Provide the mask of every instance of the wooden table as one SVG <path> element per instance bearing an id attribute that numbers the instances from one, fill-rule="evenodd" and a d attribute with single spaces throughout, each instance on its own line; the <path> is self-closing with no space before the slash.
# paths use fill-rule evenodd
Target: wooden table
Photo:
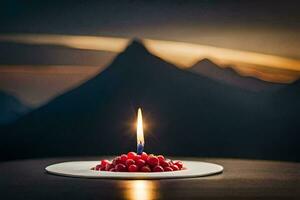
<path id="1" fill-rule="evenodd" d="M 206 177 L 199 178 L 181 179 L 157 180 L 153 181 L 133 180 L 111 180 L 71 178 L 52 175 L 45 173 L 44 168 L 49 165 L 58 162 L 76 160 L 96 160 L 101 158 L 80 158 L 62 158 L 23 160 L 4 162 L 0 163 L 0 199 L 53 199 L 57 200 L 62 199 L 93 199 L 97 200 L 104 199 L 126 199 L 130 200 L 167 199 L 300 199 L 300 163 L 279 162 L 235 159 L 194 159 L 198 160 L 211 162 L 223 165 L 225 169 L 222 174 Z"/>

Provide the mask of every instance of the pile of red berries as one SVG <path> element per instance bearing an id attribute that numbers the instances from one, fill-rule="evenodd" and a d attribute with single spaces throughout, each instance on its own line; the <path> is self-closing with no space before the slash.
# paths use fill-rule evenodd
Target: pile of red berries
<path id="1" fill-rule="evenodd" d="M 123 154 L 114 158 L 111 162 L 107 160 L 102 160 L 101 163 L 91 169 L 93 170 L 100 171 L 123 172 L 157 172 L 172 171 L 176 171 L 185 169 L 182 162 L 180 161 L 174 161 L 167 159 L 163 158 L 165 157 L 161 155 L 156 156 L 152 154 L 148 154 L 144 152 L 140 155 L 138 155 L 134 152 L 129 152 L 127 155 Z"/>

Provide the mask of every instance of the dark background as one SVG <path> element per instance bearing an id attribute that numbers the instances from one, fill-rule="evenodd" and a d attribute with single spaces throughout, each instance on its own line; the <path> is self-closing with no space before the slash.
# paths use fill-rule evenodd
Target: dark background
<path id="1" fill-rule="evenodd" d="M 115 58 L 106 70 L 65 93 L 60 91 L 47 103 L 39 105 L 13 122 L 0 127 L 1 135 L 1 160 L 22 158 L 76 155 L 93 155 L 118 154 L 135 149 L 135 131 L 133 125 L 138 107 L 142 107 L 148 126 L 146 130 L 146 151 L 181 156 L 232 157 L 299 161 L 299 135 L 300 87 L 299 81 L 265 92 L 256 92 L 216 81 L 206 76 L 186 70 L 181 70 L 149 53 L 140 41 L 134 41 L 125 51 Z M 181 41 L 266 53 L 295 58 L 299 58 L 299 25 L 300 21 L 299 4 L 295 1 L 274 2 L 270 1 L 153 1 L 124 1 L 120 2 L 108 1 L 95 2 L 48 1 L 2 1 L 0 8 L 1 23 L 0 30 L 1 34 L 25 33 L 70 34 L 112 36 L 135 38 L 150 38 Z M 0 54 L 11 52 L 0 61 L 2 65 L 22 64 L 18 58 L 30 60 L 26 64 L 65 64 L 65 56 L 69 55 L 65 49 L 51 47 L 41 50 L 29 45 L 22 46 L 3 43 Z M 67 64 L 86 64 L 77 56 L 70 58 Z M 101 56 L 103 52 L 90 52 L 92 58 Z M 92 59 L 89 64 L 95 66 L 103 60 Z M 208 62 L 198 62 L 200 70 Z M 62 51 L 57 57 L 51 57 L 57 50 Z M 79 55 L 85 52 L 75 52 Z M 213 68 L 218 67 L 212 63 Z"/>

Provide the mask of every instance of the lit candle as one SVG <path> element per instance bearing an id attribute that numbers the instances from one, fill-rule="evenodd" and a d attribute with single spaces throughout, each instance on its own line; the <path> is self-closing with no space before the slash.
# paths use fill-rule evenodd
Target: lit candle
<path id="1" fill-rule="evenodd" d="M 138 109 L 137 124 L 137 154 L 140 155 L 142 154 L 144 147 L 144 141 L 143 126 L 142 113 L 141 108 Z"/>

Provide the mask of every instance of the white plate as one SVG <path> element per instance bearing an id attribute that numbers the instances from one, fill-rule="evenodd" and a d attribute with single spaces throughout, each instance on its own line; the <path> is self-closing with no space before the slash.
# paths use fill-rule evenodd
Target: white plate
<path id="1" fill-rule="evenodd" d="M 181 178 L 185 178 L 206 176 L 223 172 L 223 167 L 219 165 L 211 163 L 194 161 L 182 161 L 186 168 L 185 170 L 168 172 L 154 172 L 146 173 L 138 172 L 134 173 L 130 172 L 115 172 L 97 171 L 90 169 L 100 163 L 98 161 L 78 161 L 74 162 L 66 162 L 50 165 L 44 169 L 49 173 L 57 175 L 73 177 L 91 178 L 116 179 L 158 179 Z"/>

